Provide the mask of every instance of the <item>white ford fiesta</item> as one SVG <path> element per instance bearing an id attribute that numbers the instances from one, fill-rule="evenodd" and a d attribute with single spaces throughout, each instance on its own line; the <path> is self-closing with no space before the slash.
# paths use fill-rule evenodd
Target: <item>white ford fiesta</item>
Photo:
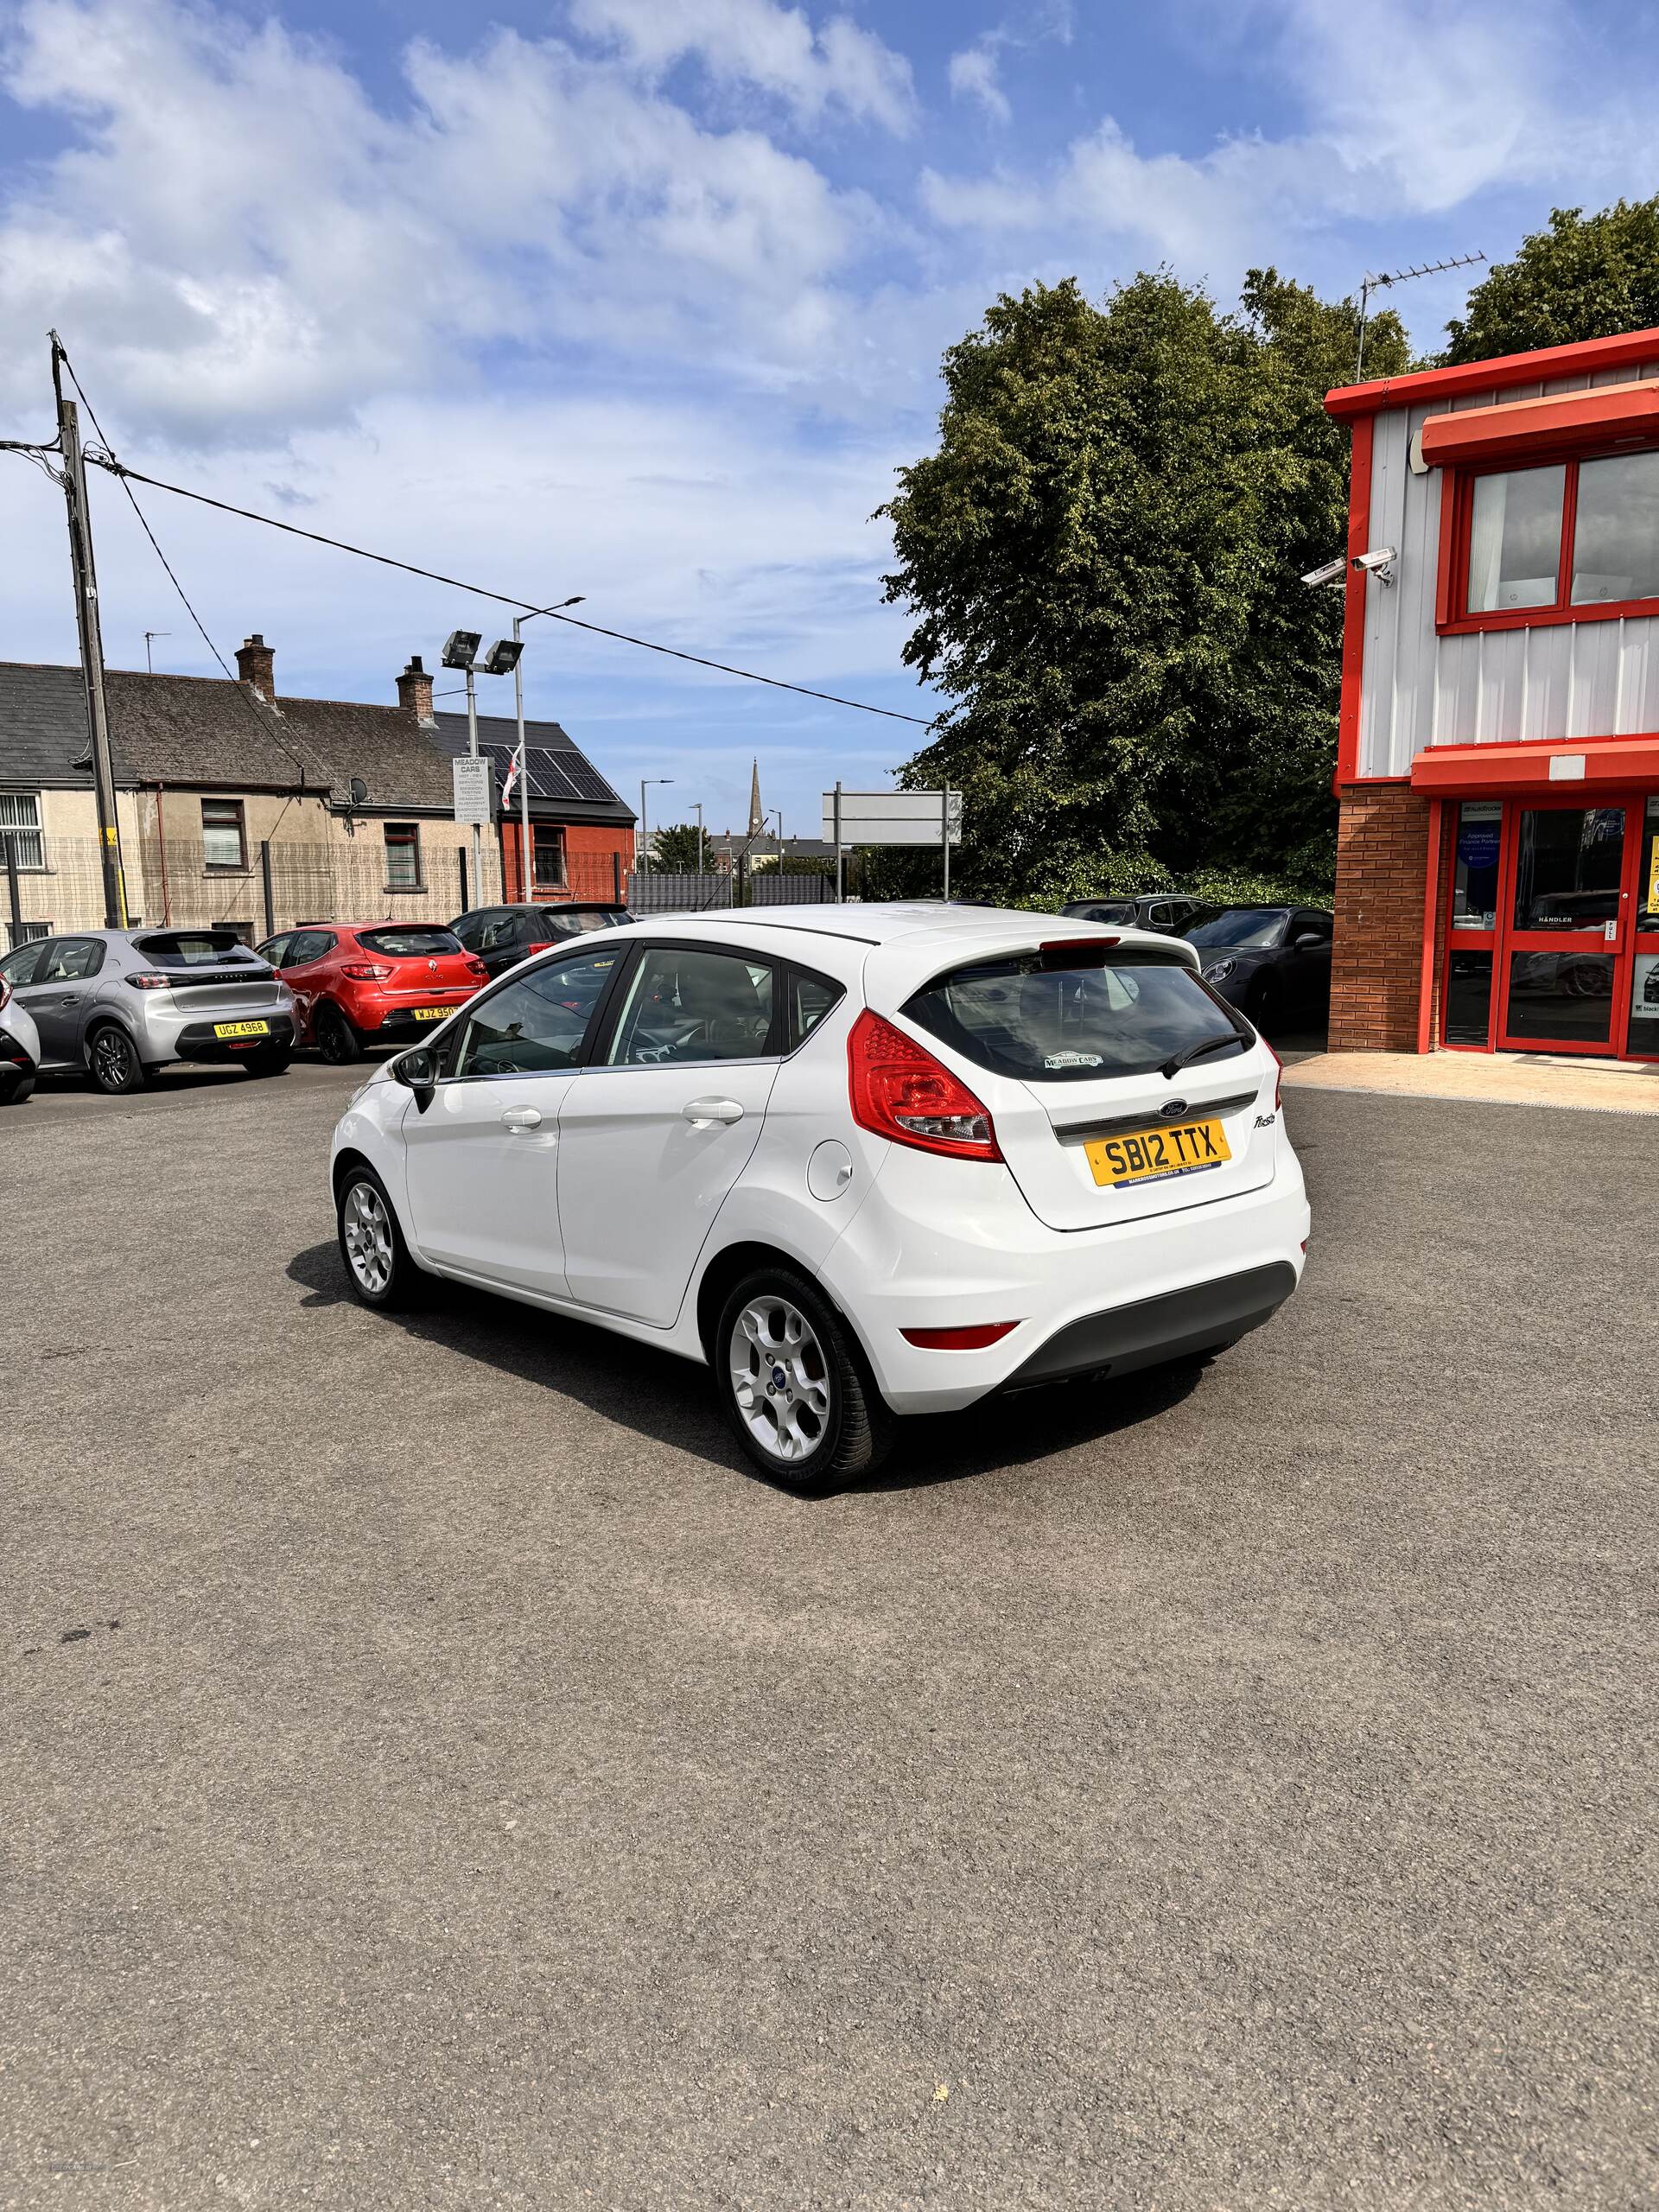
<path id="1" fill-rule="evenodd" d="M 1282 1124 L 1276 1055 L 1199 976 L 1194 948 L 1166 937 L 1014 912 L 915 904 L 773 908 L 639 923 L 550 949 L 483 989 L 422 1046 L 376 1069 L 338 1123 L 331 1162 L 342 1252 L 358 1296 L 376 1307 L 410 1302 L 432 1274 L 477 1285 L 709 1363 L 737 1439 L 768 1475 L 821 1494 L 871 1468 L 892 1440 L 894 1417 L 964 1408 L 990 1394 L 1084 1374 L 1114 1374 L 1217 1350 L 1267 1320 L 1297 1286 L 1310 1225 L 1302 1173 Z"/>

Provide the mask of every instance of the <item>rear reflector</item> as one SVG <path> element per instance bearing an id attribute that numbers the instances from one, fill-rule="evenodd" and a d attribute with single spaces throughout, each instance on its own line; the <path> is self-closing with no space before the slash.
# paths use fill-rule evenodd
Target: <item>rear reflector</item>
<path id="1" fill-rule="evenodd" d="M 1019 1325 L 1018 1320 L 950 1328 L 903 1328 L 900 1332 L 907 1342 L 918 1348 L 970 1351 L 986 1348 L 1000 1341 Z"/>

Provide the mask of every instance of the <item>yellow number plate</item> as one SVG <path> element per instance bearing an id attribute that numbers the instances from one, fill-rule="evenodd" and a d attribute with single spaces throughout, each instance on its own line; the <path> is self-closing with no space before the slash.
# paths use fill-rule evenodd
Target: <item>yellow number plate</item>
<path id="1" fill-rule="evenodd" d="M 265 1020 L 220 1022 L 213 1026 L 215 1038 L 223 1039 L 270 1034 L 270 1025 Z"/>
<path id="2" fill-rule="evenodd" d="M 1231 1158 L 1222 1122 L 1211 1120 L 1184 1123 L 1174 1123 L 1087 1143 L 1085 1149 L 1096 1184 L 1108 1186 L 1217 1166 Z"/>
<path id="3" fill-rule="evenodd" d="M 413 1018 L 417 1021 L 443 1020 L 453 1009 L 448 1007 L 416 1008 L 412 1010 Z"/>

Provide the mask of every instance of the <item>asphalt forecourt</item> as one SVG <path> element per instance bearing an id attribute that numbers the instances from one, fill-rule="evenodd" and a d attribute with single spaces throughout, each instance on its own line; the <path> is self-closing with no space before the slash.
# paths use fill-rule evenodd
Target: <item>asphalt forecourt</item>
<path id="1" fill-rule="evenodd" d="M 4 1825 L 0 2203 L 106 2206 L 1243 2207 L 1636 2205 L 1659 2191 L 1649 2101 L 1656 1938 L 1643 1868 L 1650 1802 L 1655 1180 L 1643 1118 L 1287 1091 L 1315 1212 L 1306 1281 L 1278 1317 L 1205 1370 L 1033 1395 L 914 1432 L 873 1486 L 808 1504 L 747 1472 L 696 1371 L 588 1329 L 459 1292 L 402 1322 L 352 1302 L 334 1246 L 325 1144 L 355 1071 L 89 1099 L 52 1090 L 2 1117 L 7 1297 Z"/>

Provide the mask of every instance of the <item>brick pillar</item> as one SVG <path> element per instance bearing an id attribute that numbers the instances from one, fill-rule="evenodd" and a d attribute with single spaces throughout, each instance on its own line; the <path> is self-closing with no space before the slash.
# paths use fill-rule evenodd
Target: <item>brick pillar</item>
<path id="1" fill-rule="evenodd" d="M 1430 801 L 1402 783 L 1378 783 L 1340 789 L 1335 920 L 1329 1039 L 1332 1051 L 1416 1051 Z"/>

